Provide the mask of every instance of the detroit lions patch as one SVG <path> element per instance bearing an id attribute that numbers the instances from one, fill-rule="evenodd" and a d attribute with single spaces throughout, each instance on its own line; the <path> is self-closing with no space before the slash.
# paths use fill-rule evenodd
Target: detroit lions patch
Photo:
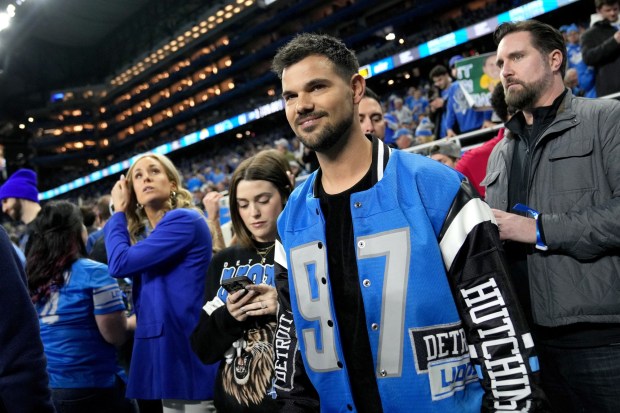
<path id="1" fill-rule="evenodd" d="M 478 380 L 477 372 L 470 361 L 469 352 L 464 330 L 459 322 L 451 324 L 439 325 L 421 328 L 412 328 L 408 330 L 413 350 L 416 371 L 420 374 L 428 374 L 432 400 L 440 400 L 451 396 L 457 391 L 464 389 L 468 383 Z"/>

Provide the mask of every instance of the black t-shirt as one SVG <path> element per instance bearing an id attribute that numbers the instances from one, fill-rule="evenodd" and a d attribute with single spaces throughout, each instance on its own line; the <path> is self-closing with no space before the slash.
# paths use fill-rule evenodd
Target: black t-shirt
<path id="1" fill-rule="evenodd" d="M 383 143 L 373 138 L 373 154 L 371 168 L 360 181 L 347 191 L 333 195 L 326 194 L 321 184 L 320 171 L 317 179 L 321 208 L 325 219 L 326 235 L 329 274 L 334 306 L 338 323 L 341 342 L 354 401 L 358 412 L 381 413 L 382 409 L 367 329 L 362 295 L 359 280 L 354 241 L 350 199 L 351 194 L 370 189 L 377 181 L 377 146 Z M 384 168 L 388 158 L 388 148 L 384 146 L 386 156 L 382 159 Z"/>

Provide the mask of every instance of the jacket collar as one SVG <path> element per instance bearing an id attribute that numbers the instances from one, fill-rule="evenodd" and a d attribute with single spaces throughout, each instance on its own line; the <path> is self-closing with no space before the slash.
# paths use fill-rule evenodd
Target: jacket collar
<path id="1" fill-rule="evenodd" d="M 565 95 L 569 91 L 565 88 L 564 92 L 557 97 L 550 106 L 537 107 L 532 110 L 533 120 L 532 129 L 537 130 L 542 126 L 551 124 L 561 110 Z M 516 135 L 523 136 L 528 125 L 527 125 L 522 111 L 518 111 L 506 124 L 507 128 Z"/>
<path id="2" fill-rule="evenodd" d="M 556 108 L 553 111 L 555 114 L 550 124 L 542 134 L 537 139 L 537 145 L 544 138 L 553 132 L 558 132 L 579 124 L 578 120 L 575 120 L 576 114 L 572 107 L 574 96 L 570 89 L 566 88 L 564 92 L 557 98 L 551 106 L 546 108 Z M 504 124 L 510 133 L 505 135 L 509 139 L 518 139 L 518 135 L 522 132 L 525 127 L 525 121 L 521 112 L 519 112 Z M 533 122 L 537 122 L 536 115 Z M 537 108 L 537 110 L 543 108 Z"/>
<path id="3" fill-rule="evenodd" d="M 372 141 L 372 160 L 371 164 L 372 182 L 373 185 L 382 179 L 386 167 L 392 150 L 391 148 L 376 137 L 369 135 L 365 136 Z M 314 176 L 313 189 L 313 197 L 318 198 L 320 193 L 319 186 L 322 173 L 321 169 L 319 168 Z"/>

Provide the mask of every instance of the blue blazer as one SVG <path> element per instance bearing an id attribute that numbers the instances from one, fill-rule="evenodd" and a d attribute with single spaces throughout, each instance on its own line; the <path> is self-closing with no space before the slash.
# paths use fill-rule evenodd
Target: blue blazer
<path id="1" fill-rule="evenodd" d="M 156 399 L 212 400 L 217 365 L 203 365 L 191 349 L 189 337 L 199 319 L 203 298 L 206 272 L 210 262 L 212 251 L 211 236 L 205 220 L 199 212 L 188 209 L 176 209 L 166 213 L 153 231 L 145 238 L 131 246 L 125 213 L 115 213 L 104 227 L 110 274 L 116 277 L 134 277 L 133 300 L 137 318 L 137 326 L 127 391 L 129 398 Z"/>

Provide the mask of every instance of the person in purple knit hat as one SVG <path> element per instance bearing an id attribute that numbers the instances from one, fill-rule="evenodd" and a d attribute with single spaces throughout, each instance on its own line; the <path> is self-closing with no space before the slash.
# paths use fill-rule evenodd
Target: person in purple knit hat
<path id="1" fill-rule="evenodd" d="M 14 220 L 18 222 L 22 222 L 28 226 L 36 217 L 41 209 L 38 198 L 39 193 L 37 187 L 37 176 L 34 170 L 23 168 L 16 171 L 0 188 L 0 200 L 2 204 L 2 212 L 8 215 Z M 18 243 L 21 250 L 25 252 L 25 247 L 28 240 L 28 235 L 30 232 L 27 227 L 26 232 L 21 235 Z"/>

